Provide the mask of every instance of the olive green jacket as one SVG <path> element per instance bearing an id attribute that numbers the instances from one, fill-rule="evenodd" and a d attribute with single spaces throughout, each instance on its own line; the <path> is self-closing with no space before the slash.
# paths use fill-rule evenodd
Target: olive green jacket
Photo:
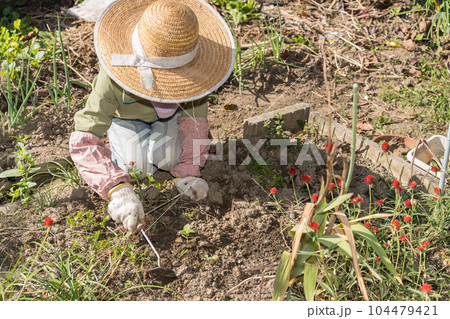
<path id="1" fill-rule="evenodd" d="M 139 120 L 150 123 L 159 119 L 151 101 L 143 99 L 127 93 L 107 75 L 101 67 L 100 72 L 94 80 L 92 90 L 85 107 L 76 113 L 74 118 L 75 122 L 75 130 L 89 132 L 101 138 L 109 128 L 112 122 L 112 118 L 128 119 Z M 201 117 L 206 118 L 208 105 L 207 100 L 207 96 L 203 98 L 195 101 L 179 104 L 182 109 L 182 116 Z"/>

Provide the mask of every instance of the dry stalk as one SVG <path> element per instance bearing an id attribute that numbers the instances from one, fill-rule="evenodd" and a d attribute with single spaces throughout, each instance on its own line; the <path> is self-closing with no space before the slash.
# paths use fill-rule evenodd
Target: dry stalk
<path id="1" fill-rule="evenodd" d="M 365 301 L 369 301 L 369 299 L 364 281 L 363 277 L 358 264 L 356 246 L 353 233 L 348 219 L 346 215 L 340 211 L 333 214 L 340 218 L 342 224 L 349 244 L 351 249 L 352 255 L 352 263 L 356 273 L 359 286 L 362 293 Z"/>
<path id="2" fill-rule="evenodd" d="M 321 193 L 319 198 L 315 205 L 315 209 L 316 209 L 326 196 L 328 190 L 330 186 L 332 179 L 334 175 L 334 160 L 337 150 L 340 145 L 340 142 L 335 142 L 337 143 L 334 143 L 329 155 L 328 154 L 327 161 L 327 165 L 326 163 L 327 169 L 327 177 L 323 193 Z"/>
<path id="3" fill-rule="evenodd" d="M 288 270 L 287 278 L 290 278 L 291 271 L 299 248 L 301 239 L 305 228 L 309 223 L 315 212 L 316 206 L 312 203 L 307 203 L 304 210 L 297 230 L 295 234 L 292 246 L 292 251 L 289 263 Z M 279 298 L 280 302 L 284 299 L 284 295 Z"/>
<path id="4" fill-rule="evenodd" d="M 235 290 L 239 287 L 247 282 L 248 282 L 255 279 L 259 279 L 260 277 L 261 276 L 257 275 L 246 279 L 242 281 L 237 285 L 227 291 L 227 295 L 228 294 Z M 265 276 L 266 279 L 275 278 L 276 276 L 274 275 L 270 275 L 272 276 Z"/>
<path id="5" fill-rule="evenodd" d="M 348 172 L 348 162 L 346 157 L 344 154 L 343 163 L 343 170 L 342 174 L 341 179 L 342 182 L 346 180 Z M 332 214 L 329 221 L 325 234 L 328 235 L 330 234 L 332 230 L 336 220 L 336 215 L 334 214 Z M 338 195 L 344 195 L 344 187 L 341 187 L 340 194 Z M 341 211 L 340 210 L 340 205 L 336 208 L 335 212 Z M 343 185 L 345 184 L 343 183 L 342 183 Z"/>

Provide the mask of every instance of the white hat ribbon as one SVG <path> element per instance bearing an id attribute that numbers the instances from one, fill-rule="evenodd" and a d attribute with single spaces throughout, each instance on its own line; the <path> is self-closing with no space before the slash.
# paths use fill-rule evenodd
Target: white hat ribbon
<path id="1" fill-rule="evenodd" d="M 111 64 L 114 66 L 133 66 L 137 68 L 141 78 L 142 89 L 152 89 L 154 80 L 152 68 L 169 69 L 180 67 L 189 63 L 195 58 L 198 48 L 198 42 L 193 50 L 183 55 L 172 57 L 147 57 L 138 36 L 138 29 L 137 25 L 132 36 L 132 45 L 134 54 L 130 55 L 126 54 L 112 54 L 112 60 Z"/>

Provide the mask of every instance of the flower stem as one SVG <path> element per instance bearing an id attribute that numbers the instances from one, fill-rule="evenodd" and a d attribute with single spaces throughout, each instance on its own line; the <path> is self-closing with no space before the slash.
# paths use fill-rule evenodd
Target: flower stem
<path id="1" fill-rule="evenodd" d="M 388 165 L 389 171 L 392 177 L 393 176 L 394 178 L 394 175 L 392 171 L 389 159 L 387 152 L 385 152 L 386 158 Z"/>
<path id="2" fill-rule="evenodd" d="M 352 130 L 352 135 L 351 156 L 351 160 L 346 182 L 345 183 L 345 192 L 343 193 L 347 193 L 349 188 L 352 177 L 355 164 L 356 145 L 357 123 L 357 114 L 358 98 L 358 94 L 359 86 L 356 82 L 353 86 L 353 107 Z"/>
<path id="3" fill-rule="evenodd" d="M 298 203 L 298 199 L 296 193 L 294 181 L 294 179 L 291 175 L 290 177 L 293 188 L 294 196 L 296 204 Z"/>
<path id="4" fill-rule="evenodd" d="M 312 196 L 310 190 L 309 185 L 310 184 L 306 183 L 307 188 L 310 200 L 312 203 Z"/>

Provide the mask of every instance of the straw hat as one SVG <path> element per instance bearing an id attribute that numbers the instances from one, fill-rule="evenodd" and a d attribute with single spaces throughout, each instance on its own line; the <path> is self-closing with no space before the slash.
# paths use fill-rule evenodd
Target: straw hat
<path id="1" fill-rule="evenodd" d="M 95 48 L 101 65 L 110 77 L 125 90 L 141 98 L 166 103 L 175 103 L 191 101 L 205 96 L 214 91 L 225 82 L 233 70 L 235 58 L 235 46 L 232 34 L 226 23 L 214 9 L 203 0 L 120 0 L 111 4 L 97 21 L 94 33 Z"/>

